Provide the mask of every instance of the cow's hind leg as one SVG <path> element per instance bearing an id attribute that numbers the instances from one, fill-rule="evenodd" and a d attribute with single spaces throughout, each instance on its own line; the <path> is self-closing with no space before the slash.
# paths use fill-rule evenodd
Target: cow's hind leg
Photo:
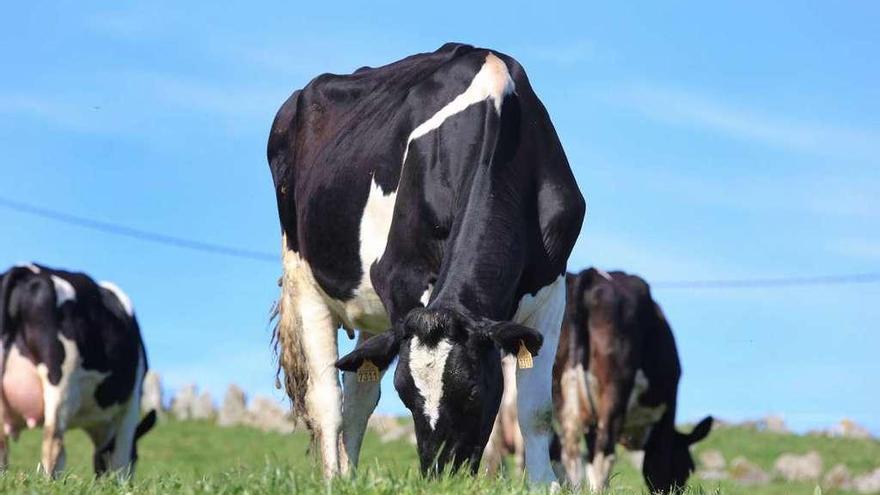
<path id="1" fill-rule="evenodd" d="M 8 455 L 9 451 L 8 440 L 8 436 L 6 432 L 6 427 L 7 421 L 4 400 L 2 396 L 2 390 L 0 390 L 0 473 L 5 472 L 8 466 Z M 2 374 L 0 374 L 0 388 L 2 388 Z"/>
<path id="2" fill-rule="evenodd" d="M 44 363 L 57 363 L 58 369 L 50 371 L 48 366 L 41 364 L 37 368 L 43 391 L 44 418 L 41 463 L 41 469 L 47 476 L 54 477 L 64 468 L 65 460 L 64 435 L 69 420 L 79 407 L 80 393 L 75 388 L 78 382 L 74 376 L 81 360 L 77 345 L 58 332 L 57 338 L 60 345 L 47 345 L 40 350 L 40 360 Z"/>
<path id="3" fill-rule="evenodd" d="M 358 382 L 357 372 L 344 372 L 343 432 L 344 447 L 351 466 L 356 467 L 358 463 L 360 450 L 369 418 L 377 405 L 380 397 L 380 383 L 385 371 L 381 371 L 377 381 L 368 381 Z M 356 347 L 359 347 L 372 336 L 361 331 L 359 335 Z M 345 466 L 341 467 L 345 470 Z"/>
<path id="4" fill-rule="evenodd" d="M 552 417 L 552 373 L 565 306 L 565 282 L 563 277 L 559 277 L 553 284 L 544 288 L 527 304 L 522 302 L 514 318 L 516 322 L 536 329 L 543 334 L 544 339 L 539 355 L 533 357 L 533 368 L 517 370 L 517 399 L 518 417 L 524 443 L 526 469 L 531 482 L 550 482 L 556 479 L 550 460 L 551 421 Z"/>
<path id="5" fill-rule="evenodd" d="M 284 239 L 284 269 L 281 298 L 279 302 L 279 319 L 276 336 L 279 349 L 280 366 L 284 372 L 286 389 L 291 399 L 295 415 L 304 418 L 310 430 L 321 461 L 325 477 L 331 478 L 342 469 L 347 471 L 347 457 L 339 450 L 341 422 L 342 396 L 335 362 L 338 356 L 337 345 L 337 325 L 320 291 L 308 265 L 297 253 L 287 249 Z"/>
<path id="6" fill-rule="evenodd" d="M 0 473 L 5 472 L 8 466 L 9 445 L 8 443 L 7 424 L 11 424 L 11 418 L 7 419 L 7 408 L 3 388 L 3 379 L 5 372 L 5 359 L 6 355 L 2 347 L 0 347 Z M 0 346 L 4 346 L 1 341 Z"/>
<path id="7" fill-rule="evenodd" d="M 581 363 L 574 366 L 567 365 L 560 378 L 560 386 L 562 398 L 562 405 L 558 420 L 560 426 L 559 449 L 559 458 L 569 483 L 575 487 L 579 487 L 584 477 L 584 467 L 583 462 L 584 456 L 582 452 L 581 441 L 584 436 L 586 427 L 585 416 L 585 408 L 590 407 L 587 396 L 585 372 Z"/>
<path id="8" fill-rule="evenodd" d="M 66 380 L 62 380 L 59 384 L 53 385 L 48 380 L 44 380 L 43 386 L 44 390 L 44 419 L 41 458 L 41 470 L 48 476 L 54 478 L 64 468 L 65 458 L 64 435 L 68 416 L 74 405 L 70 403 L 71 394 L 69 392 Z"/>

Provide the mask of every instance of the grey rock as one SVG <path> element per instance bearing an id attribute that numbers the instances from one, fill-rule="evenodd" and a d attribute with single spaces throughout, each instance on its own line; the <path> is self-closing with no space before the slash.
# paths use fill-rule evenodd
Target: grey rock
<path id="1" fill-rule="evenodd" d="M 197 389 L 194 383 L 183 387 L 176 393 L 172 400 L 171 407 L 171 413 L 174 418 L 180 420 L 187 420 L 192 419 L 192 410 L 197 397 Z"/>
<path id="2" fill-rule="evenodd" d="M 213 401 L 209 392 L 206 391 L 201 393 L 193 403 L 190 414 L 192 419 L 201 420 L 207 420 L 215 418 L 215 413 Z"/>
<path id="3" fill-rule="evenodd" d="M 264 396 L 256 396 L 252 400 L 247 409 L 246 424 L 264 431 L 268 431 L 287 434 L 295 430 L 296 424 L 289 415 L 287 410 L 280 405 L 274 399 Z"/>
<path id="4" fill-rule="evenodd" d="M 413 425 L 409 422 L 402 422 L 393 416 L 378 414 L 373 414 L 368 423 L 368 427 L 375 432 L 383 443 L 403 440 L 415 445 L 415 435 Z"/>
<path id="5" fill-rule="evenodd" d="M 857 477 L 853 481 L 852 489 L 861 494 L 873 494 L 880 493 L 880 466 L 871 472 Z"/>
<path id="6" fill-rule="evenodd" d="M 790 454 L 782 454 L 776 461 L 774 465 L 774 473 L 783 480 L 791 482 L 796 481 L 817 481 L 821 476 L 823 468 L 823 462 L 821 457 L 816 451 L 811 451 L 804 455 Z"/>
<path id="7" fill-rule="evenodd" d="M 730 465 L 729 472 L 730 478 L 743 485 L 749 486 L 762 485 L 769 483 L 771 479 L 770 475 L 755 464 L 742 457 L 738 457 L 733 459 Z"/>
<path id="8" fill-rule="evenodd" d="M 779 433 L 789 433 L 790 431 L 787 426 L 784 420 L 781 416 L 775 415 L 771 415 L 764 418 L 761 422 L 761 429 L 768 432 Z"/>
<path id="9" fill-rule="evenodd" d="M 245 422 L 247 414 L 245 392 L 240 388 L 234 384 L 229 386 L 224 397 L 222 405 L 218 413 L 217 424 L 226 427 L 240 425 Z"/>
<path id="10" fill-rule="evenodd" d="M 163 393 L 161 383 L 161 378 L 159 374 L 153 371 L 148 371 L 144 377 L 141 402 L 141 408 L 144 414 L 154 409 L 158 413 L 162 413 L 164 408 L 163 403 Z"/>
<path id="11" fill-rule="evenodd" d="M 707 450 L 700 453 L 698 457 L 700 467 L 706 470 L 724 470 L 726 467 L 726 461 L 722 453 L 718 450 Z"/>
<path id="12" fill-rule="evenodd" d="M 823 478 L 822 487 L 831 490 L 850 490 L 853 485 L 853 478 L 849 469 L 844 464 L 837 464 L 828 471 Z"/>

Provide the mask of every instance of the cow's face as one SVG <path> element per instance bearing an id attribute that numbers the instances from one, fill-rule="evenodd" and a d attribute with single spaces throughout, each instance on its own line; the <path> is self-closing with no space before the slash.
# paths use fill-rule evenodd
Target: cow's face
<path id="1" fill-rule="evenodd" d="M 674 486 L 683 487 L 690 475 L 695 469 L 695 465 L 690 452 L 690 446 L 706 437 L 710 432 L 714 418 L 710 416 L 705 418 L 695 426 L 691 433 L 685 434 L 676 431 L 673 443 L 672 462 L 672 479 Z"/>
<path id="2" fill-rule="evenodd" d="M 454 311 L 418 308 L 409 313 L 402 323 L 395 328 L 370 340 L 337 363 L 339 369 L 355 372 L 368 359 L 384 370 L 397 355 L 399 360 L 394 379 L 395 388 L 413 417 L 421 466 L 423 473 L 442 471 L 448 467 L 453 469 L 466 468 L 475 471 L 490 433 L 499 407 L 503 385 L 501 370 L 501 353 L 516 353 L 521 341 L 533 355 L 538 353 L 543 337 L 535 330 L 508 322 L 474 322 Z"/>
<path id="3" fill-rule="evenodd" d="M 124 477 L 133 476 L 138 458 L 137 446 L 138 440 L 155 426 L 157 418 L 155 410 L 151 410 L 139 423 L 136 428 L 130 444 L 126 445 L 125 439 L 120 436 L 114 437 L 102 450 L 96 450 L 93 460 L 95 473 L 98 477 L 111 472 L 115 472 Z M 116 455 L 124 451 L 124 455 Z"/>

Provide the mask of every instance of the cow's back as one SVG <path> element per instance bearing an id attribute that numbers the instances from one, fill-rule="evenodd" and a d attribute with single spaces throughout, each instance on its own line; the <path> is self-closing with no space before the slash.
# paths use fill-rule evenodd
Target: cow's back
<path id="1" fill-rule="evenodd" d="M 364 210 L 371 193 L 386 196 L 397 190 L 410 133 L 464 91 L 484 62 L 489 50 L 458 44 L 446 44 L 435 52 L 415 55 L 382 67 L 360 69 L 350 75 L 320 75 L 290 97 L 276 115 L 268 143 L 268 158 L 273 177 L 282 229 L 286 236 L 287 247 L 304 258 L 324 292 L 336 300 L 350 299 L 370 266 L 362 266 L 360 239 L 388 233 L 361 232 Z"/>

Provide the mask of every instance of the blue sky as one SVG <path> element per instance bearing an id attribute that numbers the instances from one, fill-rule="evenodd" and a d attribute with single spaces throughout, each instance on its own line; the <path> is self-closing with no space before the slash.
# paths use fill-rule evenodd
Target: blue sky
<path id="1" fill-rule="evenodd" d="M 880 265 L 880 51 L 880 7 L 867 3 L 739 2 L 727 7 L 698 2 L 605 5 L 552 3 L 519 8 L 509 3 L 453 2 L 395 5 L 379 1 L 361 9 L 334 3 L 218 5 L 156 1 L 147 4 L 70 2 L 8 4 L 0 21 L 0 197 L 157 232 L 273 253 L 279 250 L 279 230 L 265 151 L 268 130 L 277 108 L 291 92 L 321 72 L 349 72 L 363 65 L 379 65 L 456 40 L 499 49 L 520 59 L 549 110 L 588 203 L 588 216 L 569 267 L 624 268 L 656 281 L 877 272 Z M 848 416 L 879 431 L 880 284 L 845 286 L 760 289 L 654 289 L 675 331 L 685 372 L 680 389 L 679 419 L 693 421 L 706 413 L 737 420 L 778 412 L 799 430 L 826 425 Z M 280 264 L 238 259 L 139 242 L 27 216 L 0 208 L 0 266 L 31 259 L 117 281 L 134 299 L 153 365 L 170 390 L 193 381 L 219 396 L 230 382 L 276 397 L 268 320 Z M 390 382 L 385 386 L 380 411 L 404 413 Z"/>

